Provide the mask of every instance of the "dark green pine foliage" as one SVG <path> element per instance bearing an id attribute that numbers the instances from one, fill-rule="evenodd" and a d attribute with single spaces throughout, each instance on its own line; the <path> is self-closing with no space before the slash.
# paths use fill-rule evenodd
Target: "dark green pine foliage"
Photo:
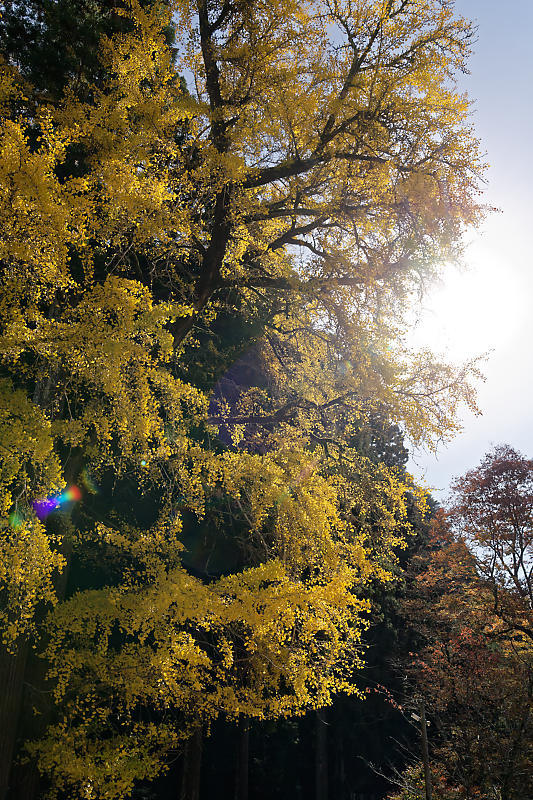
<path id="1" fill-rule="evenodd" d="M 404 472 L 409 456 L 408 451 L 404 444 L 404 436 L 399 426 L 389 422 L 385 412 L 373 411 L 365 418 L 359 420 L 357 432 L 353 435 L 350 444 L 360 453 L 366 456 L 376 463 L 381 463 Z"/>
<path id="2" fill-rule="evenodd" d="M 118 0 L 6 0 L 1 4 L 0 31 L 0 51 L 9 62 L 16 64 L 25 78 L 41 93 L 53 99 L 58 98 L 67 84 L 73 84 L 78 92 L 103 76 L 99 62 L 99 43 L 102 36 L 124 30 L 128 23 L 116 11 L 124 5 Z M 168 44 L 172 47 L 173 33 L 170 27 L 167 33 Z M 151 4 L 150 0 L 141 0 L 141 5 L 147 6 Z"/>

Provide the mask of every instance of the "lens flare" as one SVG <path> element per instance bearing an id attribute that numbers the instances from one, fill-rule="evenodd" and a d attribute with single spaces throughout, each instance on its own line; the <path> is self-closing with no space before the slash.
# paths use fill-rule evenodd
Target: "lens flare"
<path id="1" fill-rule="evenodd" d="M 98 486 L 95 484 L 86 468 L 84 468 L 81 473 L 81 481 L 84 487 L 89 494 L 98 494 Z"/>
<path id="2" fill-rule="evenodd" d="M 54 495 L 42 500 L 37 500 L 33 502 L 32 506 L 38 518 L 42 521 L 52 512 L 64 504 L 76 502 L 81 499 L 81 490 L 76 486 L 72 486 L 67 489 L 58 495 Z"/>
<path id="3" fill-rule="evenodd" d="M 9 523 L 12 528 L 16 530 L 22 525 L 23 519 L 21 515 L 18 511 L 16 511 L 9 515 Z"/>
<path id="4" fill-rule="evenodd" d="M 306 480 L 318 464 L 318 459 L 316 459 L 311 462 L 303 466 L 296 478 L 278 497 L 275 501 L 276 505 L 280 505 L 291 495 L 291 491 L 297 487 L 300 484 Z"/>

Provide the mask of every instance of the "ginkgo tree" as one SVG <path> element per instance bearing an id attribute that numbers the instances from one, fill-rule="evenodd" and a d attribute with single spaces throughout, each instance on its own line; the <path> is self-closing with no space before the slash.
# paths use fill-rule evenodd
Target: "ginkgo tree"
<path id="1" fill-rule="evenodd" d="M 5 644 L 13 650 L 42 630 L 56 704 L 46 734 L 30 748 L 55 789 L 108 798 L 126 797 L 136 780 L 153 778 L 194 726 L 218 715 L 263 717 L 293 714 L 328 703 L 335 691 L 354 689 L 350 676 L 361 659 L 360 636 L 368 615 L 359 591 L 371 581 L 387 581 L 407 525 L 407 505 L 420 494 L 406 477 L 359 454 L 354 444 L 361 421 L 375 411 L 427 444 L 454 431 L 457 403 L 475 404 L 470 381 L 476 366 L 454 370 L 426 353 L 411 354 L 402 342 L 408 303 L 444 261 L 458 257 L 464 227 L 479 221 L 478 182 L 483 165 L 469 124 L 467 100 L 457 92 L 452 76 L 467 59 L 472 28 L 439 0 L 335 2 L 118 3 L 111 11 L 114 34 L 102 37 L 96 74 L 68 79 L 63 93 L 32 87 L 15 58 L 2 62 L 0 151 L 1 386 L 2 618 Z M 230 552 L 217 568 L 191 568 L 187 542 L 195 537 Z M 47 516 L 36 512 L 48 496 L 55 505 L 69 483 L 83 490 L 79 505 Z M 255 375 L 236 382 L 231 397 L 220 388 L 237 356 L 257 361 Z M 25 659 L 11 662 L 21 685 Z"/>

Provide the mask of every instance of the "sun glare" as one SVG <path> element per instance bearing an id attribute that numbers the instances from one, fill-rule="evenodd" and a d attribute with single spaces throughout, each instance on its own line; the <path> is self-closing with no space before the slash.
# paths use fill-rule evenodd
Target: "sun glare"
<path id="1" fill-rule="evenodd" d="M 480 238 L 469 247 L 465 260 L 466 268 L 461 270 L 450 264 L 441 283 L 433 287 L 423 299 L 412 333 L 412 344 L 417 347 L 426 347 L 455 361 L 460 361 L 492 351 L 505 345 L 516 332 L 525 311 L 526 297 L 520 295 L 513 270 L 509 270 L 506 279 L 502 281 L 502 265 L 498 253 Z"/>

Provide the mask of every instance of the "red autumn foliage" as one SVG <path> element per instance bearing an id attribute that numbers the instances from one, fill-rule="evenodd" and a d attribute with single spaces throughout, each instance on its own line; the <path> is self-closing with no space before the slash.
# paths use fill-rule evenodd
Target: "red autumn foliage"
<path id="1" fill-rule="evenodd" d="M 511 630 L 519 631 L 533 640 L 533 461 L 526 458 L 505 444 L 488 453 L 478 468 L 469 471 L 453 485 L 453 499 L 450 511 L 450 520 L 456 534 L 467 542 L 474 558 L 478 572 L 491 591 L 494 611 Z"/>
<path id="2" fill-rule="evenodd" d="M 508 447 L 501 447 L 488 454 L 478 469 L 471 471 L 455 483 L 453 503 L 448 511 L 440 511 L 434 519 L 428 548 L 412 561 L 403 611 L 416 640 L 409 663 L 405 665 L 413 698 L 423 700 L 432 725 L 432 769 L 442 772 L 460 799 L 499 797 L 503 800 L 520 800 L 533 795 L 533 659 L 531 613 L 532 518 L 533 504 L 533 464 Z"/>

